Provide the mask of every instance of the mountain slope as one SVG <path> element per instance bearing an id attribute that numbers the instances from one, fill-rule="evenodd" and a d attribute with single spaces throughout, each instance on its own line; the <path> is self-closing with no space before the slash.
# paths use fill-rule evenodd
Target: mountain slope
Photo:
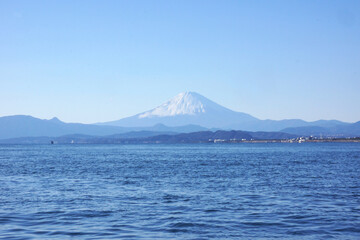
<path id="1" fill-rule="evenodd" d="M 204 127 L 210 128 L 214 127 L 219 128 L 230 128 L 235 123 L 240 123 L 255 122 L 259 120 L 254 117 L 245 113 L 235 112 L 216 103 L 195 92 L 183 92 L 161 105 L 151 110 L 126 118 L 110 122 L 102 123 L 102 125 L 124 126 L 127 127 L 152 126 L 160 123 L 169 126 L 178 126 L 190 124 L 200 125 Z"/>
<path id="2" fill-rule="evenodd" d="M 128 127 L 139 127 L 152 126 L 156 124 L 164 124 L 168 126 L 179 126 L 189 124 L 196 124 L 207 128 L 230 129 L 252 131 L 279 131 L 286 128 L 297 127 L 304 127 L 311 126 L 326 127 L 345 126 L 349 124 L 334 120 L 321 120 L 313 122 L 309 122 L 299 119 L 289 119 L 276 121 L 274 120 L 261 120 L 245 113 L 233 111 L 218 104 L 195 92 L 185 92 L 179 94 L 161 105 L 153 109 L 133 116 L 110 122 L 103 123 L 100 125 L 108 125 Z"/>

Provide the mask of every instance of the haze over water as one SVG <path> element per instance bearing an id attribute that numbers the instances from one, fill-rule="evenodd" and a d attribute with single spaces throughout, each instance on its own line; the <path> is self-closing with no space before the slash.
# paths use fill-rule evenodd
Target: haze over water
<path id="1" fill-rule="evenodd" d="M 305 143 L 301 144 L 248 144 L 108 145 L 0 145 L 0 238 L 7 239 L 64 239 L 68 238 L 99 239 L 121 238 L 132 239 L 240 239 L 269 238 L 292 239 L 360 239 L 360 145 L 355 143 Z"/>

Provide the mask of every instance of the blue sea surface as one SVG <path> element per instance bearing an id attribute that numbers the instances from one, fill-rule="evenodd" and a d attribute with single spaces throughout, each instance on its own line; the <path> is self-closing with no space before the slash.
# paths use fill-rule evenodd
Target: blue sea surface
<path id="1" fill-rule="evenodd" d="M 360 143 L 305 143 L 299 144 L 273 143 L 261 144 L 241 143 L 237 144 L 192 144 L 162 145 L 158 144 L 128 145 L 0 145 L 0 238 L 5 239 L 154 239 L 360 239 Z"/>

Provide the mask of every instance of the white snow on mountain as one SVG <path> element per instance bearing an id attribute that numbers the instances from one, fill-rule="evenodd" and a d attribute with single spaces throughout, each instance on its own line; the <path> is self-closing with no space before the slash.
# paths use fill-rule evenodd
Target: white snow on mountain
<path id="1" fill-rule="evenodd" d="M 197 125 L 209 128 L 214 127 L 222 127 L 227 128 L 236 124 L 236 126 L 244 123 L 249 124 L 252 122 L 259 120 L 248 114 L 233 111 L 216 103 L 201 95 L 195 92 L 184 92 L 177 95 L 161 105 L 151 110 L 118 120 L 102 124 L 108 125 L 128 127 L 138 127 L 153 126 L 157 124 L 163 124 L 167 126 Z"/>
<path id="2" fill-rule="evenodd" d="M 163 104 L 151 110 L 141 114 L 137 117 L 142 118 L 151 117 L 155 116 L 162 117 L 166 116 L 185 115 L 194 115 L 198 113 L 206 113 L 206 102 L 200 101 L 203 100 L 200 95 L 196 93 L 190 92 L 184 92 L 177 95 Z"/>

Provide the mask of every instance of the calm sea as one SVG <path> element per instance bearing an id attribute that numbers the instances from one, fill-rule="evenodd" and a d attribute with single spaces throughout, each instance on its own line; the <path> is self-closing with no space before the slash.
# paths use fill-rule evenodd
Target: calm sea
<path id="1" fill-rule="evenodd" d="M 0 238 L 7 239 L 119 239 L 316 239 L 360 239 L 360 143 L 253 144 L 243 143 L 239 144 L 143 145 L 0 145 Z"/>

